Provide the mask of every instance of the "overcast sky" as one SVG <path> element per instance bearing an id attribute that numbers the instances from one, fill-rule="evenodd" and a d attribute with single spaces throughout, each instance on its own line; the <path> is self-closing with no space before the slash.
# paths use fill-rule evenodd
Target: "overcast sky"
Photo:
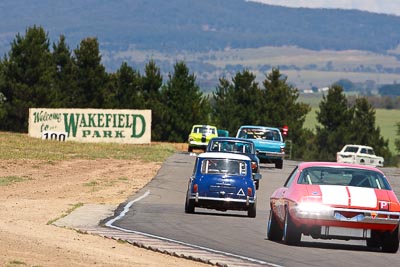
<path id="1" fill-rule="evenodd" d="M 260 2 L 268 4 L 285 6 L 292 7 L 298 7 L 321 8 L 332 8 L 355 9 L 372 12 L 379 13 L 383 13 L 395 15 L 400 16 L 400 0 L 247 0 L 249 1 Z"/>

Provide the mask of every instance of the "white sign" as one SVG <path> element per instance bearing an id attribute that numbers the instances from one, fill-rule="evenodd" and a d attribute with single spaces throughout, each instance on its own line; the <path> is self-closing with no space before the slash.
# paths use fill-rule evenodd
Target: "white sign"
<path id="1" fill-rule="evenodd" d="M 39 138 L 44 138 L 64 141 L 63 138 L 74 141 L 85 142 L 129 143 L 134 144 L 146 144 L 151 143 L 151 110 L 105 109 L 61 109 L 31 108 L 29 111 L 29 136 Z"/>

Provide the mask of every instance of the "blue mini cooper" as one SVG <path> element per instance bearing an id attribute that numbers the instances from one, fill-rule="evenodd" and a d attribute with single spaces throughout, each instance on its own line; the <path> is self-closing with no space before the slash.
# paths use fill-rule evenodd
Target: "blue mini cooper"
<path id="1" fill-rule="evenodd" d="M 232 210 L 247 211 L 247 215 L 252 218 L 256 217 L 256 190 L 254 181 L 252 176 L 251 161 L 249 157 L 241 154 L 212 152 L 208 152 L 197 155 L 193 173 L 189 180 L 185 205 L 185 213 L 194 213 L 196 207 L 200 208 L 215 209 L 221 211 Z"/>
<path id="2" fill-rule="evenodd" d="M 256 188 L 258 191 L 259 187 L 260 180 L 262 177 L 260 171 L 260 161 L 257 156 L 254 144 L 252 140 L 232 137 L 215 137 L 210 140 L 207 147 L 206 152 L 222 152 L 240 154 L 248 156 L 251 160 L 253 176 L 253 180 L 255 181 Z M 258 173 L 261 175 L 254 175 Z"/>

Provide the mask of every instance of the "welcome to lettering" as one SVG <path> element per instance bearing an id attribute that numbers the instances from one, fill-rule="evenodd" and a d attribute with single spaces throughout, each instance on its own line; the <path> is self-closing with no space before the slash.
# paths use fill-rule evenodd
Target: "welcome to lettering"
<path id="1" fill-rule="evenodd" d="M 41 111 L 39 112 L 35 112 L 33 113 L 34 119 L 34 123 L 44 122 L 51 121 L 55 120 L 53 121 L 61 122 L 62 117 L 61 113 L 49 113 L 45 111 Z"/>

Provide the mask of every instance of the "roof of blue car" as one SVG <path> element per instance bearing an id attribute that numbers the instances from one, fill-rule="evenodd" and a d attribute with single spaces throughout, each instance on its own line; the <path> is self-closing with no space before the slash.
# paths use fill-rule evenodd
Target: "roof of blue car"
<path id="1" fill-rule="evenodd" d="M 210 140 L 217 141 L 229 141 L 246 142 L 254 142 L 249 139 L 242 138 L 230 137 L 215 137 Z"/>
<path id="2" fill-rule="evenodd" d="M 249 128 L 260 129 L 258 128 L 265 129 L 272 129 L 280 131 L 278 130 L 280 129 L 276 127 L 264 126 L 248 125 L 244 125 L 240 127 L 240 129 L 243 128 Z"/>
<path id="3" fill-rule="evenodd" d="M 240 154 L 229 153 L 221 152 L 206 152 L 198 155 L 199 158 L 211 158 L 226 159 L 245 160 L 251 161 L 251 160 L 248 156 Z"/>

